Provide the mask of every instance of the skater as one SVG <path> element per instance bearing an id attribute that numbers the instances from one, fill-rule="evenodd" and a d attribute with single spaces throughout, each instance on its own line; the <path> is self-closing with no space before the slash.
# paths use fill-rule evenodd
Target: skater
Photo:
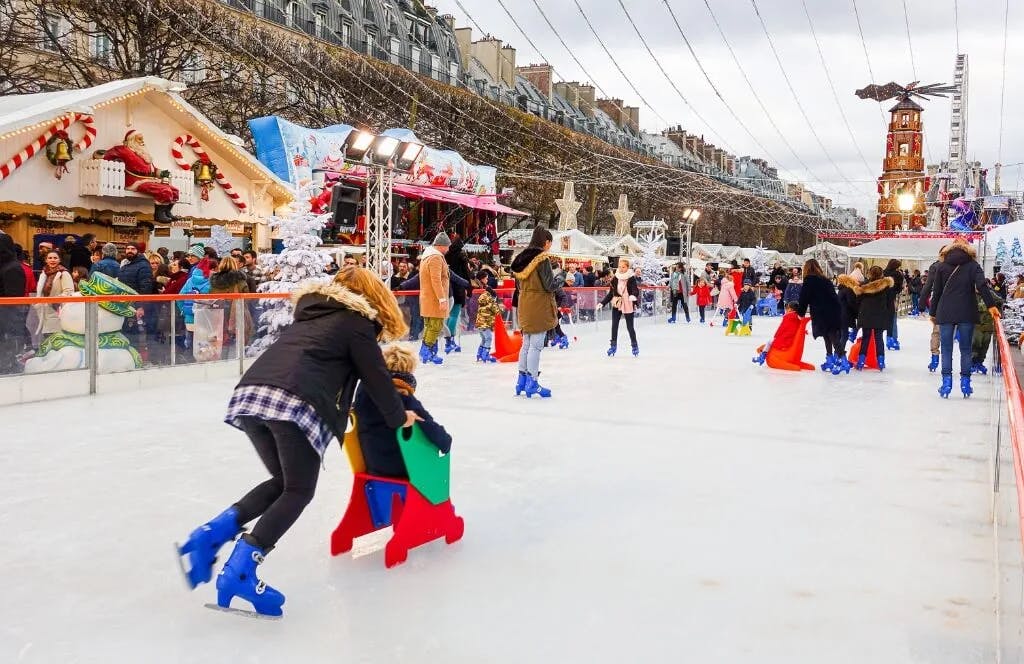
<path id="1" fill-rule="evenodd" d="M 489 363 L 498 361 L 490 354 L 493 341 L 493 329 L 496 318 L 502 315 L 503 307 L 496 297 L 494 291 L 490 286 L 486 286 L 478 299 L 478 304 L 475 322 L 475 326 L 480 336 L 480 344 L 477 355 L 477 361 Z M 481 270 L 480 275 L 485 278 L 486 274 Z"/>
<path id="2" fill-rule="evenodd" d="M 438 355 L 437 341 L 442 332 L 442 328 L 449 313 L 450 293 L 449 267 L 444 259 L 452 242 L 444 231 L 437 234 L 431 246 L 425 249 L 421 255 L 419 279 L 420 283 L 419 296 L 420 312 L 424 322 L 424 335 L 419 354 L 420 360 L 425 363 L 441 364 L 443 360 Z"/>
<path id="3" fill-rule="evenodd" d="M 887 277 L 893 279 L 894 283 L 893 287 L 889 292 L 889 307 L 892 318 L 890 326 L 887 333 L 887 349 L 894 350 L 900 350 L 898 339 L 897 321 L 898 317 L 898 309 L 899 301 L 903 292 L 905 279 L 901 267 L 901 261 L 897 259 L 890 259 L 883 273 Z"/>
<path id="4" fill-rule="evenodd" d="M 938 259 L 931 264 L 925 274 L 922 286 L 921 293 L 920 304 L 922 313 L 930 311 L 930 304 L 932 285 L 934 281 L 935 272 L 945 257 L 945 253 L 950 244 L 941 248 L 938 255 Z M 932 329 L 930 337 L 930 361 L 927 367 L 929 371 L 933 373 L 937 370 L 939 365 L 940 345 L 940 341 L 939 328 L 932 319 Z"/>
<path id="5" fill-rule="evenodd" d="M 686 322 L 690 324 L 690 314 L 688 304 L 689 288 L 683 262 L 679 262 L 673 268 L 670 278 L 670 286 L 672 313 L 668 321 L 670 323 L 676 323 L 677 304 L 681 304 Z"/>
<path id="6" fill-rule="evenodd" d="M 705 324 L 705 309 L 712 304 L 711 288 L 704 277 L 700 277 L 697 282 L 693 287 L 690 294 L 696 296 L 696 302 L 698 309 L 701 324 Z"/>
<path id="7" fill-rule="evenodd" d="M 618 331 L 621 318 L 625 317 L 627 329 L 630 339 L 633 355 L 637 356 L 639 352 L 635 331 L 634 322 L 635 311 L 640 298 L 640 293 L 637 279 L 631 270 L 628 259 L 620 258 L 609 289 L 606 295 L 598 305 L 599 310 L 610 303 L 612 307 L 612 326 L 610 344 L 607 354 L 610 357 L 616 355 Z"/>
<path id="8" fill-rule="evenodd" d="M 849 275 L 853 279 L 857 281 L 857 285 L 863 285 L 865 282 L 865 276 L 863 272 L 864 267 L 862 263 L 858 261 L 854 264 L 854 268 Z"/>
<path id="9" fill-rule="evenodd" d="M 389 423 L 373 396 L 360 387 L 356 394 L 353 405 L 358 431 L 360 446 L 366 466 L 366 472 L 370 475 L 408 480 L 408 473 L 397 438 L 398 427 Z M 438 424 L 415 396 L 416 382 L 414 375 L 417 362 L 415 353 L 406 346 L 399 344 L 390 344 L 382 350 L 384 362 L 391 375 L 391 380 L 400 397 L 405 411 L 416 413 L 420 418 L 418 425 L 425 436 L 441 453 L 450 453 L 452 439 L 444 427 Z"/>
<path id="10" fill-rule="evenodd" d="M 833 376 L 843 372 L 849 373 L 851 366 L 846 354 L 846 344 L 848 340 L 852 343 L 856 339 L 859 305 L 856 290 L 860 285 L 851 275 L 840 275 L 837 280 L 838 299 L 840 304 L 840 332 L 836 356 L 837 360 L 834 364 L 832 370 Z"/>
<path id="11" fill-rule="evenodd" d="M 227 611 L 234 596 L 250 602 L 259 616 L 281 616 L 285 596 L 256 578 L 256 567 L 297 519 L 313 496 L 324 452 L 333 437 L 343 438 L 357 381 L 381 413 L 381 419 L 390 427 L 410 426 L 422 417 L 405 408 L 384 361 L 378 342 L 401 339 L 408 330 L 394 297 L 374 272 L 359 267 L 342 268 L 331 282 L 308 285 L 294 292 L 295 319 L 242 377 L 231 398 L 224 421 L 245 432 L 271 476 L 215 518 L 193 531 L 178 553 L 189 556 L 191 566 L 186 575 L 192 588 L 211 579 L 213 562 L 219 548 L 239 535 L 244 525 L 257 518 L 254 528 L 239 539 L 217 579 L 217 606 Z"/>
<path id="12" fill-rule="evenodd" d="M 805 262 L 803 269 L 804 280 L 797 300 L 799 304 L 798 312 L 802 317 L 810 311 L 812 334 L 814 338 L 823 338 L 826 350 L 826 360 L 821 366 L 822 371 L 831 372 L 834 364 L 840 362 L 839 349 L 839 339 L 841 324 L 839 300 L 831 281 L 825 277 L 821 267 L 816 259 L 811 259 Z"/>
<path id="13" fill-rule="evenodd" d="M 889 308 L 890 296 L 889 291 L 894 285 L 893 279 L 885 276 L 880 266 L 872 266 L 868 273 L 868 282 L 854 289 L 858 297 L 858 323 L 862 331 L 859 355 L 856 365 L 857 371 L 864 370 L 868 348 L 873 336 L 879 370 L 884 372 L 885 360 L 884 331 L 890 327 Z"/>
<path id="14" fill-rule="evenodd" d="M 523 335 L 523 340 L 519 358 L 519 373 L 515 389 L 516 396 L 525 392 L 528 398 L 536 394 L 544 398 L 552 396 L 550 389 L 540 386 L 538 379 L 540 374 L 539 363 L 547 332 L 556 326 L 558 319 L 554 293 L 560 285 L 551 266 L 548 253 L 552 242 L 552 234 L 543 226 L 536 226 L 533 231 L 528 247 L 512 260 L 511 269 L 518 288 L 518 323 Z"/>
<path id="15" fill-rule="evenodd" d="M 939 391 L 940 397 L 947 398 L 952 390 L 952 355 L 954 334 L 959 333 L 961 392 L 966 399 L 973 393 L 970 376 L 973 328 L 980 322 L 975 291 L 981 296 L 993 319 L 1000 319 L 997 301 L 988 286 L 982 267 L 976 262 L 976 251 L 963 240 L 955 240 L 947 249 L 943 260 L 936 269 L 931 289 L 930 315 L 933 322 L 939 325 L 942 381 Z"/>
<path id="16" fill-rule="evenodd" d="M 717 305 L 719 315 L 723 315 L 722 328 L 728 325 L 729 314 L 736 305 L 738 296 L 735 288 L 733 279 L 729 278 L 722 278 L 720 288 Z"/>
<path id="17" fill-rule="evenodd" d="M 920 270 L 915 269 L 908 281 L 908 288 L 911 299 L 911 316 L 918 316 L 921 310 L 920 301 L 921 292 L 923 284 L 923 279 Z"/>
<path id="18" fill-rule="evenodd" d="M 974 330 L 972 340 L 972 373 L 980 373 L 986 376 L 987 370 L 985 364 L 994 331 L 994 321 L 987 309 L 982 298 L 977 296 L 977 303 L 979 319 L 979 323 Z M 999 300 L 997 306 L 1001 308 L 1003 302 Z"/>
<path id="19" fill-rule="evenodd" d="M 741 292 L 738 297 L 737 308 L 740 314 L 743 325 L 752 328 L 752 317 L 756 303 L 756 294 L 753 290 L 753 283 L 750 281 L 745 281 Z"/>
<path id="20" fill-rule="evenodd" d="M 779 351 L 788 350 L 792 345 L 800 328 L 801 317 L 798 312 L 799 305 L 795 300 L 785 304 L 786 311 L 772 339 L 762 347 L 760 353 L 752 359 L 752 362 L 763 365 L 767 358 L 768 352 L 773 348 Z"/>

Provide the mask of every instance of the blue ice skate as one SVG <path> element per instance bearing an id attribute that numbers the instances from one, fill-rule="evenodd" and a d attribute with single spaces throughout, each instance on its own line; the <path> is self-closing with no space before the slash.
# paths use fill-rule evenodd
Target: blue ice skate
<path id="1" fill-rule="evenodd" d="M 560 349 L 567 349 L 569 346 L 569 340 L 567 336 L 563 334 L 556 339 L 557 343 L 557 347 Z"/>
<path id="2" fill-rule="evenodd" d="M 930 361 L 927 368 L 930 372 L 934 373 L 937 369 L 939 365 L 939 354 L 932 354 Z"/>
<path id="3" fill-rule="evenodd" d="M 285 596 L 259 579 L 256 573 L 256 567 L 264 561 L 265 552 L 247 540 L 248 534 L 239 539 L 230 557 L 218 576 L 216 584 L 218 592 L 216 605 L 210 607 L 228 611 L 252 614 L 247 611 L 231 608 L 230 603 L 235 596 L 252 603 L 256 615 L 262 617 L 280 617 L 283 613 L 281 607 L 285 601 Z"/>
<path id="4" fill-rule="evenodd" d="M 844 372 L 848 375 L 852 367 L 852 366 L 846 356 L 841 354 L 837 354 L 831 370 L 833 375 L 838 375 Z"/>
<path id="5" fill-rule="evenodd" d="M 855 366 L 856 371 L 861 371 L 864 369 L 866 362 L 866 356 L 863 355 L 859 356 Z"/>
<path id="6" fill-rule="evenodd" d="M 459 353 L 461 352 L 461 348 L 456 342 L 454 337 L 447 337 L 445 340 L 445 345 L 444 352 L 446 355 L 454 352 Z"/>
<path id="7" fill-rule="evenodd" d="M 763 366 L 765 362 L 767 355 L 767 351 L 762 351 L 751 360 L 752 362 Z"/>
<path id="8" fill-rule="evenodd" d="M 962 394 L 965 399 L 970 397 L 973 393 L 970 376 L 962 376 L 960 380 L 960 386 Z"/>
<path id="9" fill-rule="evenodd" d="M 676 323 L 676 319 L 674 316 L 667 318 L 667 323 L 672 324 Z"/>
<path id="10" fill-rule="evenodd" d="M 638 356 L 639 354 L 639 350 L 638 345 L 633 345 L 632 348 L 632 353 L 634 357 Z"/>
<path id="11" fill-rule="evenodd" d="M 529 375 L 527 377 L 527 382 L 525 388 L 526 396 L 529 398 L 536 394 L 543 398 L 548 398 L 552 396 L 551 390 L 542 386 L 538 383 L 537 378 Z"/>
<path id="12" fill-rule="evenodd" d="M 615 355 L 616 351 L 616 345 L 612 344 L 614 345 L 610 345 L 609 349 L 607 350 L 607 354 L 609 357 L 613 357 Z"/>
<path id="13" fill-rule="evenodd" d="M 878 368 L 881 373 L 885 370 L 885 360 L 884 356 L 882 357 L 878 357 L 877 360 Z"/>
<path id="14" fill-rule="evenodd" d="M 849 330 L 848 339 L 850 343 L 852 343 L 856 341 L 857 335 L 857 330 L 856 328 Z"/>
<path id="15" fill-rule="evenodd" d="M 942 375 L 942 382 L 938 390 L 938 392 L 941 398 L 948 398 L 952 390 L 952 375 Z"/>
<path id="16" fill-rule="evenodd" d="M 192 531 L 187 541 L 177 549 L 180 556 L 188 556 L 191 569 L 185 570 L 182 564 L 182 570 L 191 589 L 210 581 L 212 577 L 212 570 L 218 550 L 227 542 L 233 540 L 242 529 L 237 522 L 238 510 L 232 506 L 207 523 Z"/>
<path id="17" fill-rule="evenodd" d="M 836 359 L 833 355 L 828 355 L 823 363 L 819 366 L 823 372 L 831 372 L 835 363 Z"/>

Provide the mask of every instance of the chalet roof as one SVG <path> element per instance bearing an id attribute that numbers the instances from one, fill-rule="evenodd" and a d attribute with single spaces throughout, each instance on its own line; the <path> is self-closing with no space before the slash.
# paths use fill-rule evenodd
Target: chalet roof
<path id="1" fill-rule="evenodd" d="M 290 187 L 242 147 L 242 140 L 222 131 L 202 113 L 183 99 L 179 94 L 187 88 L 182 84 L 156 77 L 140 77 L 109 82 L 95 87 L 25 95 L 0 96 L 0 135 L 22 131 L 37 126 L 41 129 L 69 113 L 92 113 L 105 106 L 116 103 L 135 95 L 151 94 L 158 105 L 185 128 L 202 140 L 215 142 L 219 152 L 255 180 L 268 182 L 275 202 L 284 203 L 293 199 Z"/>

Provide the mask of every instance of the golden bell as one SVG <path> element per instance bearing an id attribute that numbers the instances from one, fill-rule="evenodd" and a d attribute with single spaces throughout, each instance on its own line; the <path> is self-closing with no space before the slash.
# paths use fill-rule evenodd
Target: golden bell
<path id="1" fill-rule="evenodd" d="M 54 159 L 59 162 L 66 162 L 71 160 L 71 156 L 68 150 L 67 143 L 64 141 L 57 141 Z"/>
<path id="2" fill-rule="evenodd" d="M 198 172 L 197 179 L 200 182 L 211 182 L 213 179 L 209 165 L 205 164 L 201 164 Z"/>

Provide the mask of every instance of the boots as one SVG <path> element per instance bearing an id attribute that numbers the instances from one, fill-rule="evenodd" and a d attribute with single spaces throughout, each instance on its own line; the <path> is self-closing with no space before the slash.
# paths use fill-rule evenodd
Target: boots
<path id="1" fill-rule="evenodd" d="M 174 221 L 174 217 L 171 213 L 174 203 L 161 205 L 154 205 L 154 213 L 153 220 L 157 222 L 168 223 Z"/>
<path id="2" fill-rule="evenodd" d="M 550 390 L 539 385 L 537 378 L 527 374 L 527 381 L 525 387 L 526 396 L 529 398 L 536 394 L 543 398 L 549 398 L 552 394 Z"/>
<path id="3" fill-rule="evenodd" d="M 938 390 L 938 392 L 941 398 L 948 398 L 948 397 L 952 390 L 952 375 L 943 375 L 941 384 Z"/>
<path id="4" fill-rule="evenodd" d="M 844 372 L 848 375 L 852 367 L 851 364 L 845 355 L 837 354 L 831 371 L 834 376 Z"/>
<path id="5" fill-rule="evenodd" d="M 607 351 L 607 355 L 610 357 L 614 356 L 616 352 L 616 345 L 612 344 Z"/>
<path id="6" fill-rule="evenodd" d="M 436 353 L 437 348 L 436 341 L 434 345 L 429 345 L 424 342 L 421 342 L 421 347 L 419 353 L 419 357 L 422 364 L 440 364 L 443 362 L 442 358 L 438 357 Z"/>
<path id="7" fill-rule="evenodd" d="M 193 590 L 197 585 L 211 581 L 212 570 L 216 554 L 225 543 L 233 539 L 242 530 L 237 521 L 238 509 L 232 506 L 207 523 L 192 531 L 188 539 L 178 550 L 180 556 L 188 555 L 190 567 L 185 573 L 187 582 Z"/>
<path id="8" fill-rule="evenodd" d="M 256 567 L 264 561 L 265 551 L 257 547 L 252 541 L 249 535 L 245 535 L 237 543 L 230 557 L 218 577 L 216 585 L 218 590 L 217 605 L 223 609 L 230 609 L 231 598 L 239 597 L 251 603 L 256 613 L 262 616 L 280 617 L 283 613 L 281 607 L 285 601 L 286 596 L 257 578 Z"/>
<path id="9" fill-rule="evenodd" d="M 525 391 L 529 376 L 526 372 L 520 371 L 518 375 L 517 382 L 515 388 L 515 395 L 518 396 L 522 394 Z"/>
<path id="10" fill-rule="evenodd" d="M 930 372 L 934 373 L 939 365 L 939 354 L 932 354 L 931 359 L 927 367 Z"/>
<path id="11" fill-rule="evenodd" d="M 960 380 L 960 386 L 964 399 L 969 398 L 973 394 L 973 390 L 971 384 L 971 380 L 970 376 L 962 376 Z"/>

